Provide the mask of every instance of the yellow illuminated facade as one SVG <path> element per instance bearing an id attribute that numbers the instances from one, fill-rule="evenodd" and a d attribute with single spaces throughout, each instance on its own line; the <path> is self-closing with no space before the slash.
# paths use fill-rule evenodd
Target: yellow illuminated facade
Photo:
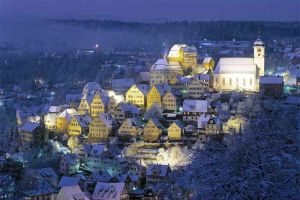
<path id="1" fill-rule="evenodd" d="M 204 68 L 208 70 L 211 69 L 209 70 L 213 70 L 215 65 L 215 62 L 212 57 L 206 57 L 205 59 L 204 57 L 203 66 Z"/>
<path id="2" fill-rule="evenodd" d="M 186 72 L 191 71 L 192 68 L 196 66 L 197 66 L 197 49 L 194 47 L 188 46 L 185 44 L 176 44 L 174 45 L 173 45 L 168 54 L 167 58 L 169 62 L 179 62 L 181 65 L 182 69 Z"/>
<path id="3" fill-rule="evenodd" d="M 183 125 L 180 122 L 176 121 L 175 122 L 174 121 L 168 129 L 168 136 L 169 140 L 180 140 L 182 136 L 184 129 Z"/>
<path id="4" fill-rule="evenodd" d="M 135 136 L 137 135 L 140 130 L 141 132 L 141 127 L 139 125 L 135 124 L 133 120 L 136 120 L 133 118 L 128 118 L 130 119 L 126 119 L 119 128 L 118 131 L 118 135 L 123 136 Z"/>
<path id="5" fill-rule="evenodd" d="M 148 86 L 146 85 L 138 84 L 140 85 L 135 84 L 128 90 L 125 96 L 126 96 L 126 101 L 135 105 L 141 108 L 145 108 L 146 106 L 146 99 L 148 90 Z"/>
<path id="6" fill-rule="evenodd" d="M 100 116 L 98 115 L 105 112 L 105 106 L 103 102 L 99 93 L 97 92 L 96 92 L 92 100 L 91 104 L 90 108 L 91 106 L 91 117 L 94 118 Z"/>
<path id="7" fill-rule="evenodd" d="M 162 101 L 162 106 L 164 110 L 172 111 L 176 111 L 177 109 L 177 97 L 170 91 L 169 91 L 163 96 Z"/>
<path id="8" fill-rule="evenodd" d="M 107 126 L 103 120 L 99 118 L 95 118 L 90 124 L 89 127 L 88 142 L 91 143 L 95 143 L 107 140 L 112 130 L 112 128 L 111 126 Z"/>
<path id="9" fill-rule="evenodd" d="M 161 108 L 162 101 L 162 97 L 158 89 L 157 90 L 157 85 L 153 85 L 150 90 L 148 94 L 147 95 L 147 109 L 149 109 L 153 106 L 152 105 L 156 104 Z"/>
<path id="10" fill-rule="evenodd" d="M 151 142 L 158 141 L 159 138 L 162 133 L 162 128 L 157 124 L 158 123 L 152 120 L 154 119 L 150 119 L 146 125 L 143 132 L 144 134 L 144 141 L 147 142 Z"/>
<path id="11" fill-rule="evenodd" d="M 62 116 L 58 116 L 56 121 L 57 127 L 56 131 L 59 132 L 63 133 L 66 132 L 67 132 L 68 128 L 68 123 L 67 118 Z"/>
<path id="12" fill-rule="evenodd" d="M 90 107 L 87 97 L 83 97 L 80 102 L 78 109 L 78 113 L 81 115 L 90 114 Z"/>
<path id="13" fill-rule="evenodd" d="M 71 136 L 77 136 L 81 135 L 82 131 L 82 128 L 79 122 L 77 117 L 75 116 L 73 117 L 72 118 L 68 126 L 68 135 Z"/>

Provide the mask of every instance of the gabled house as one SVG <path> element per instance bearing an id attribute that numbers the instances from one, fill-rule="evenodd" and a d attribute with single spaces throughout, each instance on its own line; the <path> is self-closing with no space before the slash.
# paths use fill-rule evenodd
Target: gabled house
<path id="1" fill-rule="evenodd" d="M 149 90 L 149 86 L 144 84 L 134 84 L 134 85 L 130 87 L 130 88 L 126 93 L 126 98 L 125 98 L 127 102 L 131 103 L 141 108 L 145 108 L 146 106 L 146 104 L 147 94 Z"/>
<path id="2" fill-rule="evenodd" d="M 175 121 L 169 126 L 168 131 L 168 136 L 169 140 L 179 140 L 181 139 L 183 134 L 184 134 L 184 130 L 185 126 L 184 125 L 181 121 L 177 120 Z"/>
<path id="3" fill-rule="evenodd" d="M 167 92 L 171 90 L 170 86 L 166 84 L 155 84 L 157 85 L 153 85 L 147 95 L 147 109 L 149 109 L 153 106 L 151 105 L 157 104 L 161 109 L 162 107 L 162 98 L 166 93 Z"/>
<path id="4" fill-rule="evenodd" d="M 89 126 L 88 142 L 91 143 L 96 143 L 102 141 L 106 141 L 112 133 L 114 129 L 115 129 L 117 125 L 115 120 L 110 113 L 101 113 L 98 117 L 93 119 Z"/>
<path id="5" fill-rule="evenodd" d="M 113 111 L 113 115 L 115 119 L 118 123 L 122 123 L 125 119 L 130 118 L 137 117 L 141 116 L 142 112 L 140 108 L 136 107 L 134 104 L 122 102 L 118 104 Z"/>
<path id="6" fill-rule="evenodd" d="M 188 122 L 192 122 L 197 123 L 198 121 L 198 119 L 201 114 L 205 114 L 209 112 L 208 111 L 209 104 L 207 100 L 184 100 L 183 103 L 183 121 Z"/>
<path id="7" fill-rule="evenodd" d="M 27 150 L 32 148 L 33 147 L 37 147 L 41 145 L 44 141 L 44 138 L 42 129 L 40 125 L 40 123 L 32 122 L 26 122 L 20 127 L 19 128 L 19 132 L 21 140 L 21 149 L 23 150 Z"/>
<path id="8" fill-rule="evenodd" d="M 158 141 L 158 140 L 161 135 L 164 128 L 162 124 L 155 118 L 151 118 L 146 125 L 143 132 L 144 140 L 144 141 L 149 142 L 151 142 Z"/>
<path id="9" fill-rule="evenodd" d="M 61 188 L 57 196 L 56 200 L 89 200 L 91 199 L 87 197 L 85 193 L 82 192 L 81 188 L 77 185 L 73 186 L 66 186 Z"/>
<path id="10" fill-rule="evenodd" d="M 171 91 L 167 91 L 169 92 L 166 92 L 164 96 L 162 98 L 162 109 L 168 111 L 176 111 L 178 107 L 178 101 L 176 95 Z"/>
<path id="11" fill-rule="evenodd" d="M 118 130 L 118 135 L 121 136 L 135 136 L 142 131 L 142 121 L 138 118 L 127 118 L 129 119 L 125 119 L 125 120 L 121 125 Z"/>
<path id="12" fill-rule="evenodd" d="M 146 176 L 146 184 L 149 185 L 160 183 L 167 182 L 169 174 L 171 171 L 169 165 L 151 164 L 150 164 L 147 169 Z"/>
<path id="13" fill-rule="evenodd" d="M 84 135 L 88 133 L 88 129 L 89 125 L 92 121 L 92 120 L 89 116 L 85 115 L 77 115 L 73 116 L 68 126 L 68 132 L 69 136 L 79 136 L 83 134 L 85 134 Z"/>
<path id="14" fill-rule="evenodd" d="M 68 130 L 68 125 L 71 120 L 73 116 L 78 115 L 78 112 L 73 108 L 68 108 L 66 109 L 60 113 L 56 119 L 56 132 L 62 133 L 66 133 Z"/>

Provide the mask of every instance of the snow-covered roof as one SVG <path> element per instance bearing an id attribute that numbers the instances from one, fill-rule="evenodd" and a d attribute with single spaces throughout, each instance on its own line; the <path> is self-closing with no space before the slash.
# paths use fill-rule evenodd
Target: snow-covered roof
<path id="1" fill-rule="evenodd" d="M 131 78 L 125 78 L 123 79 L 112 79 L 112 86 L 113 90 L 115 88 L 128 88 L 135 84 L 135 81 Z"/>
<path id="2" fill-rule="evenodd" d="M 136 86 L 145 96 L 149 91 L 149 86 L 145 84 L 136 84 Z"/>
<path id="3" fill-rule="evenodd" d="M 264 46 L 265 45 L 263 41 L 259 38 L 256 38 L 258 39 L 254 42 L 254 46 Z"/>
<path id="4" fill-rule="evenodd" d="M 174 44 L 170 50 L 168 56 L 169 57 L 179 57 L 179 52 L 181 48 L 186 47 L 188 46 L 185 44 Z"/>
<path id="5" fill-rule="evenodd" d="M 209 63 L 212 59 L 212 57 L 205 57 L 203 61 L 203 63 Z"/>
<path id="6" fill-rule="evenodd" d="M 181 121 L 177 120 L 175 120 L 172 124 L 174 123 L 175 124 L 182 129 L 186 128 L 185 127 L 185 126 Z"/>
<path id="7" fill-rule="evenodd" d="M 62 158 L 66 159 L 69 163 L 74 163 L 78 162 L 78 158 L 77 154 L 71 153 L 69 153 L 63 156 L 65 157 Z"/>
<path id="8" fill-rule="evenodd" d="M 78 185 L 80 180 L 80 177 L 79 176 L 75 177 L 63 176 L 60 180 L 58 184 L 59 187 L 72 186 Z"/>
<path id="9" fill-rule="evenodd" d="M 128 112 L 133 114 L 137 114 L 141 113 L 141 109 L 137 107 L 133 104 L 124 102 L 122 102 L 118 104 L 116 108 L 116 109 L 119 108 L 123 110 L 124 112 Z"/>
<path id="10" fill-rule="evenodd" d="M 210 74 L 199 74 L 194 77 L 196 77 L 200 80 L 204 80 L 209 81 L 210 79 Z"/>
<path id="11" fill-rule="evenodd" d="M 95 188 L 93 195 L 93 200 L 119 200 L 121 199 L 121 195 L 124 189 L 125 185 L 125 183 L 124 182 L 112 183 L 98 182 Z"/>
<path id="12" fill-rule="evenodd" d="M 162 124 L 160 123 L 158 119 L 155 118 L 151 118 L 148 123 L 151 121 L 155 124 L 156 127 L 163 129 L 164 128 Z"/>
<path id="13" fill-rule="evenodd" d="M 61 111 L 62 107 L 63 106 L 50 106 L 48 110 L 50 113 L 57 113 Z"/>
<path id="14" fill-rule="evenodd" d="M 211 115 L 201 114 L 198 118 L 198 128 L 205 128 L 205 126 L 208 122 L 211 117 Z"/>
<path id="15" fill-rule="evenodd" d="M 115 125 L 115 123 L 116 123 L 114 118 L 113 117 L 110 113 L 102 113 L 99 115 L 99 119 L 108 127 L 111 127 Z"/>
<path id="16" fill-rule="evenodd" d="M 150 81 L 150 72 L 140 72 L 139 74 L 141 78 L 142 81 Z"/>
<path id="17" fill-rule="evenodd" d="M 195 53 L 197 53 L 197 48 L 193 46 L 186 46 L 182 48 L 184 52 Z"/>
<path id="18" fill-rule="evenodd" d="M 183 112 L 198 112 L 207 113 L 208 108 L 209 104 L 207 100 L 184 100 L 183 105 Z"/>
<path id="19" fill-rule="evenodd" d="M 32 122 L 28 122 L 24 124 L 20 129 L 22 131 L 31 132 L 35 130 L 35 129 L 39 127 L 40 123 Z"/>
<path id="20" fill-rule="evenodd" d="M 152 65 L 151 70 L 165 70 L 166 68 L 166 66 L 168 63 L 166 59 L 159 59 Z"/>
<path id="21" fill-rule="evenodd" d="M 62 112 L 60 113 L 58 117 L 62 117 L 67 119 L 67 121 L 70 121 L 73 116 L 78 115 L 78 112 L 73 108 L 69 108 L 67 109 L 66 109 Z"/>
<path id="22" fill-rule="evenodd" d="M 56 199 L 59 200 L 89 200 L 89 199 L 82 191 L 78 185 L 74 185 L 76 186 L 68 186 L 62 187 L 58 194 Z"/>
<path id="23" fill-rule="evenodd" d="M 283 84 L 284 81 L 283 76 L 260 76 L 259 83 L 262 84 Z"/>
<path id="24" fill-rule="evenodd" d="M 256 74 L 258 70 L 258 68 L 256 64 L 254 63 L 254 59 L 252 58 L 239 58 L 234 57 L 230 58 L 220 58 L 220 59 L 214 71 L 214 74 L 228 74 L 232 73 L 237 74 Z"/>
<path id="25" fill-rule="evenodd" d="M 156 84 L 151 87 L 155 87 L 157 89 L 161 96 L 164 96 L 165 93 L 169 91 L 171 91 L 171 89 L 170 85 L 166 84 Z"/>
<path id="26" fill-rule="evenodd" d="M 130 126 L 141 127 L 142 126 L 142 122 L 140 118 L 128 118 L 125 120 Z"/>
<path id="27" fill-rule="evenodd" d="M 167 176 L 168 173 L 170 169 L 169 165 L 154 164 L 150 164 L 147 169 L 146 173 L 146 177 L 147 176 L 155 175 L 163 177 Z"/>
<path id="28" fill-rule="evenodd" d="M 78 115 L 74 116 L 76 119 L 79 125 L 79 126 L 84 128 L 88 127 L 91 122 L 92 122 L 92 118 L 90 116 L 86 115 Z"/>
<path id="29" fill-rule="evenodd" d="M 110 182 L 113 177 L 112 178 L 112 174 L 111 176 L 107 171 L 100 170 L 95 172 L 94 172 L 88 177 L 88 181 L 93 182 Z"/>
<path id="30" fill-rule="evenodd" d="M 90 82 L 86 83 L 86 84 L 83 89 L 82 95 L 86 95 L 91 93 L 93 91 L 98 90 L 102 90 L 102 88 L 99 83 L 95 82 Z"/>

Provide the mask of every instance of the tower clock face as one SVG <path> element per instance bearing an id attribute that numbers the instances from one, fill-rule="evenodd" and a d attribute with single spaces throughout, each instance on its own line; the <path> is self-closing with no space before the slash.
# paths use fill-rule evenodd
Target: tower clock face
<path id="1" fill-rule="evenodd" d="M 261 52 L 261 49 L 259 48 L 258 47 L 257 52 Z"/>

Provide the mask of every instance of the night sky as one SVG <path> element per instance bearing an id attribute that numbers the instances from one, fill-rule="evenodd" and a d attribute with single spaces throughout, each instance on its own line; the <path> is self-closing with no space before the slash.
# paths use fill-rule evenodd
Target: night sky
<path id="1" fill-rule="evenodd" d="M 300 1 L 298 0 L 239 0 L 196 0 L 192 1 L 176 0 L 159 0 L 149 1 L 141 0 L 137 1 L 122 0 L 124 1 L 116 0 L 74 0 L 72 1 L 60 0 L 0 0 L 1 12 L 1 20 L 6 19 L 41 18 L 73 18 L 80 19 L 85 18 L 125 20 L 126 21 L 147 21 L 158 22 L 174 20 L 200 20 L 204 21 L 211 20 L 260 20 L 283 21 L 300 21 Z"/>

